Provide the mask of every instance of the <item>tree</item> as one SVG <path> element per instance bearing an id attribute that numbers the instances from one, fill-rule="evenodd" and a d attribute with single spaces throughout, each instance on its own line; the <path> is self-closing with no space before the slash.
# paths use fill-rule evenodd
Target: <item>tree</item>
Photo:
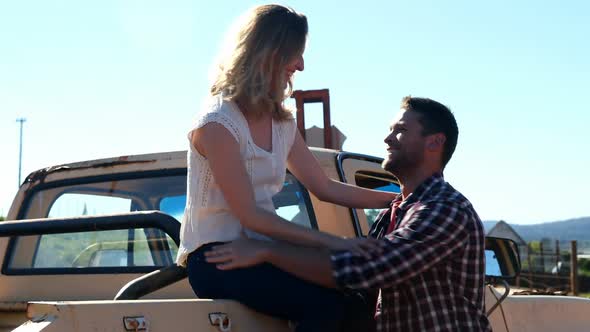
<path id="1" fill-rule="evenodd" d="M 0 216 L 0 222 L 5 220 L 5 217 L 4 216 Z"/>
<path id="2" fill-rule="evenodd" d="M 365 209 L 367 220 L 370 227 L 375 222 L 377 217 L 380 212 L 380 210 L 378 209 Z"/>

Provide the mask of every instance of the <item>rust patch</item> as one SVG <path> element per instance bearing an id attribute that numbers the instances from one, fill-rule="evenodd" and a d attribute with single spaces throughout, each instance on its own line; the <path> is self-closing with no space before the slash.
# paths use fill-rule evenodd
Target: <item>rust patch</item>
<path id="1" fill-rule="evenodd" d="M 25 312 L 27 309 L 27 302 L 19 301 L 8 301 L 6 302 L 0 302 L 0 312 Z"/>
<path id="2" fill-rule="evenodd" d="M 29 174 L 25 179 L 23 183 L 30 183 L 34 182 L 39 181 L 42 183 L 44 182 L 46 176 L 51 173 L 61 171 L 70 168 L 66 166 L 51 166 L 53 167 L 49 167 L 42 169 L 38 170 Z"/>
<path id="3" fill-rule="evenodd" d="M 129 161 L 127 156 L 122 156 L 117 161 L 109 162 L 99 163 L 86 166 L 81 166 L 75 167 L 63 165 L 49 167 L 33 172 L 27 176 L 23 183 L 31 183 L 39 181 L 40 183 L 44 183 L 46 177 L 50 174 L 57 173 L 62 171 L 71 170 L 96 169 L 97 168 L 107 168 L 122 165 L 152 163 L 157 161 L 155 160 L 151 160 Z"/>
<path id="4" fill-rule="evenodd" d="M 132 161 L 128 161 L 128 157 L 122 157 L 118 160 L 113 162 L 103 163 L 86 166 L 71 168 L 69 169 L 76 170 L 87 169 L 104 168 L 116 166 L 120 165 L 139 164 L 152 163 L 157 161 L 155 160 L 150 160 Z"/>

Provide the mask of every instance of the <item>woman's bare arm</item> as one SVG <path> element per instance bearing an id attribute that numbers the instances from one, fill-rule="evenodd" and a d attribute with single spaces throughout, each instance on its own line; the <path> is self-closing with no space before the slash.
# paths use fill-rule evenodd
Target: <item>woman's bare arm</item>
<path id="1" fill-rule="evenodd" d="M 305 143 L 298 131 L 288 158 L 288 168 L 304 186 L 321 200 L 349 207 L 358 208 L 383 208 L 388 206 L 397 194 L 389 192 L 368 189 L 332 180 L 322 170 L 317 160 L 313 155 Z"/>

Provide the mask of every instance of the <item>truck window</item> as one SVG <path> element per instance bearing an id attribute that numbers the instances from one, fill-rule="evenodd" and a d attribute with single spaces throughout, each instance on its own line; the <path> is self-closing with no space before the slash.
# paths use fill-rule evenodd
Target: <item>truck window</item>
<path id="1" fill-rule="evenodd" d="M 399 193 L 400 189 L 398 179 L 390 173 L 383 170 L 381 166 L 383 159 L 371 156 L 355 154 L 354 153 L 342 152 L 337 156 L 338 168 L 340 173 L 341 179 L 345 182 L 365 188 L 374 189 Z M 351 209 L 356 234 L 360 236 L 366 236 L 380 211 L 379 209 Z"/>
<path id="2" fill-rule="evenodd" d="M 287 220 L 309 228 L 315 227 L 315 223 L 310 216 L 314 214 L 311 205 L 306 199 L 307 193 L 301 184 L 297 181 L 293 175 L 287 173 L 282 190 L 278 194 L 273 197 L 273 203 L 277 214 Z M 182 222 L 186 200 L 186 195 L 180 195 L 176 196 L 163 198 L 160 202 L 158 209 L 172 216 Z"/>
<path id="3" fill-rule="evenodd" d="M 308 228 L 317 228 L 313 211 L 312 205 L 309 199 L 307 191 L 304 188 L 293 175 L 287 174 L 282 190 L 273 197 L 273 203 L 277 214 L 287 220 Z"/>
<path id="4" fill-rule="evenodd" d="M 71 217 L 87 215 L 99 215 L 121 213 L 136 211 L 159 210 L 160 202 L 167 198 L 181 196 L 186 193 L 186 170 L 176 170 L 181 175 L 162 175 L 150 173 L 144 175 L 140 173 L 120 174 L 89 179 L 83 178 L 68 180 L 66 184 L 48 184 L 40 189 L 36 190 L 25 205 L 26 209 L 20 219 L 31 219 L 53 217 Z"/>
<path id="5" fill-rule="evenodd" d="M 85 268 L 132 267 L 158 267 L 172 264 L 176 255 L 177 248 L 172 239 L 160 230 L 147 228 L 145 229 L 136 229 L 53 234 L 38 236 L 25 236 L 19 237 L 15 244 L 15 249 L 7 265 L 8 269 L 20 270 L 25 269 L 34 274 L 36 269 L 49 272 L 53 269 L 60 269 L 61 273 L 69 273 L 63 269 L 77 270 Z M 69 271 L 74 274 L 79 271 Z"/>
<path id="6" fill-rule="evenodd" d="M 357 185 L 363 187 L 371 189 L 400 193 L 400 187 L 396 179 L 391 175 L 386 173 L 382 173 L 366 171 L 357 171 L 355 174 L 355 181 Z M 369 228 L 371 227 L 376 220 L 375 220 L 381 210 L 379 209 L 364 209 L 364 210 Z"/>
<path id="7" fill-rule="evenodd" d="M 86 215 L 93 215 L 110 214 L 123 213 L 131 211 L 131 199 L 118 197 L 89 194 L 66 193 L 59 196 L 56 201 L 52 204 L 48 214 L 48 218 L 62 218 Z"/>
<path id="8" fill-rule="evenodd" d="M 42 237 L 33 262 L 33 268 L 85 267 L 140 266 L 157 266 L 153 260 L 158 256 L 165 255 L 171 258 L 176 255 L 176 246 L 169 248 L 167 254 L 156 248 L 150 248 L 148 241 L 156 242 L 169 239 L 169 236 L 147 239 L 146 234 L 157 230 L 149 229 L 135 229 L 131 230 L 99 231 L 90 233 L 78 233 L 47 235 Z M 170 239 L 169 243 L 175 243 Z"/>
<path id="9" fill-rule="evenodd" d="M 184 195 L 179 195 L 170 197 L 166 197 L 161 200 L 159 204 L 159 210 L 164 212 L 168 214 L 176 219 L 180 222 L 182 220 L 186 203 L 186 195 L 182 194 Z"/>
<path id="10" fill-rule="evenodd" d="M 8 269 L 14 274 L 51 273 L 51 269 L 67 269 L 59 273 L 79 273 L 83 269 L 110 268 L 119 268 L 123 272 L 137 271 L 137 268 L 158 267 L 173 264 L 176 256 L 177 247 L 173 240 L 160 231 L 153 229 L 133 229 L 129 230 L 106 231 L 17 237 L 11 240 Z M 55 185 L 49 184 L 33 192 L 31 197 L 25 205 L 26 209 L 20 218 L 24 219 L 69 217 L 117 214 L 136 211 L 159 210 L 182 222 L 186 200 L 186 169 L 175 171 L 180 175 L 137 174 L 120 174 L 113 176 L 104 176 L 100 178 L 68 180 L 65 185 Z M 272 198 L 278 214 L 289 221 L 311 228 L 317 228 L 312 206 L 306 190 L 291 174 L 287 174 L 282 191 Z"/>

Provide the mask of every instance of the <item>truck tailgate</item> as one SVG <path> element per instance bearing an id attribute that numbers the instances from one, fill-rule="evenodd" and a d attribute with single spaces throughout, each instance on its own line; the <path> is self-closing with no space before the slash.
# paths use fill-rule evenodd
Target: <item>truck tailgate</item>
<path id="1" fill-rule="evenodd" d="M 124 301 L 85 301 L 51 302 L 34 302 L 29 305 L 27 314 L 30 320 L 13 331 L 38 331 L 49 332 L 58 331 L 62 332 L 79 331 L 190 331 L 209 332 L 229 331 L 238 332 L 287 332 L 291 331 L 287 322 L 258 313 L 237 302 L 229 300 L 188 299 L 184 300 L 146 300 Z"/>

